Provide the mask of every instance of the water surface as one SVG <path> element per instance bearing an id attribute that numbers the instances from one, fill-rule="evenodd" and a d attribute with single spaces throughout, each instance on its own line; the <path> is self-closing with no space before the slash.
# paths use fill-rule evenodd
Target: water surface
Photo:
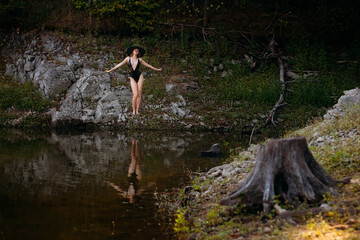
<path id="1" fill-rule="evenodd" d="M 36 135 L 19 132 L 0 132 L 0 239 L 143 239 L 166 239 L 170 236 L 162 231 L 161 223 L 156 214 L 154 191 L 160 192 L 173 187 L 178 187 L 187 183 L 187 170 L 205 170 L 223 162 L 228 155 L 229 149 L 239 145 L 241 141 L 237 135 L 209 133 L 205 134 L 184 132 L 179 133 L 145 132 L 135 134 L 121 133 L 96 133 Z M 199 151 L 206 150 L 215 142 L 220 143 L 224 155 L 220 158 L 205 158 L 199 156 Z"/>

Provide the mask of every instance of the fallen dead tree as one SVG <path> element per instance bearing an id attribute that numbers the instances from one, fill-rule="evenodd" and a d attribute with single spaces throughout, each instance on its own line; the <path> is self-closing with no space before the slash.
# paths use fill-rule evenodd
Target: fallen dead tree
<path id="1" fill-rule="evenodd" d="M 277 53 L 275 49 L 276 41 L 275 43 L 274 37 L 270 42 L 269 47 L 272 56 L 276 58 L 279 68 L 279 78 L 282 88 L 279 99 L 278 100 L 270 112 L 267 119 L 264 124 L 264 126 L 265 126 L 271 122 L 274 126 L 275 125 L 274 118 L 274 116 L 278 108 L 284 105 L 285 105 L 284 100 L 285 93 L 287 90 L 287 83 L 285 80 L 285 67 L 282 59 L 280 53 Z"/>
<path id="2" fill-rule="evenodd" d="M 351 179 L 337 180 L 331 177 L 316 161 L 307 146 L 306 138 L 302 137 L 289 139 L 277 139 L 271 140 L 265 145 L 259 146 L 255 164 L 251 172 L 246 179 L 242 182 L 237 190 L 229 196 L 221 200 L 219 204 L 226 205 L 245 204 L 249 206 L 262 204 L 264 212 L 267 214 L 274 205 L 274 200 L 275 196 L 279 196 L 284 202 L 294 203 L 298 201 L 316 202 L 322 199 L 324 195 L 328 193 L 334 195 L 338 194 L 336 189 L 339 183 L 349 183 Z"/>

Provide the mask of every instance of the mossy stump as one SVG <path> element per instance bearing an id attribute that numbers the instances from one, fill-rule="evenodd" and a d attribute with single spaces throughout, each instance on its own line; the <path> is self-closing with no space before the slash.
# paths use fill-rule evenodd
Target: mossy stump
<path id="1" fill-rule="evenodd" d="M 247 205 L 262 204 L 266 215 L 274 204 L 274 197 L 277 196 L 288 202 L 293 202 L 297 200 L 304 201 L 315 202 L 323 198 L 326 193 L 337 195 L 336 189 L 339 183 L 349 183 L 351 179 L 345 179 L 340 181 L 333 178 L 320 166 L 314 158 L 309 149 L 305 138 L 302 137 L 287 139 L 277 139 L 271 140 L 265 145 L 259 146 L 255 164 L 253 169 L 248 176 L 240 185 L 237 191 L 219 202 L 223 205 L 233 205 L 243 203 Z"/>

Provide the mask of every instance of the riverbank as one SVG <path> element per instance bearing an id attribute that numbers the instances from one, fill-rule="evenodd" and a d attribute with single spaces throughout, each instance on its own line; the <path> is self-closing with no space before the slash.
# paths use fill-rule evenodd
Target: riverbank
<path id="1" fill-rule="evenodd" d="M 15 90 L 13 96 L 5 93 L 1 106 L 4 111 L 0 123 L 4 127 L 16 127 L 21 128 L 39 126 L 56 128 L 99 129 L 146 129 L 205 130 L 228 129 L 232 127 L 229 119 L 221 118 L 219 120 L 209 119 L 207 112 L 200 112 L 197 106 L 201 105 L 198 98 L 190 98 L 189 96 L 196 95 L 199 90 L 199 84 L 190 73 L 175 66 L 179 63 L 165 63 L 164 72 L 158 73 L 143 69 L 145 80 L 144 94 L 141 115 L 133 117 L 131 113 L 131 94 L 127 71 L 120 70 L 109 74 L 103 72 L 126 57 L 125 53 L 126 45 L 140 45 L 139 40 L 131 41 L 112 38 L 108 42 L 103 38 L 99 38 L 52 32 L 41 33 L 33 31 L 22 35 L 7 36 L 2 51 L 2 82 L 2 92 L 11 92 L 10 89 L 21 89 L 24 84 L 33 85 L 34 89 L 27 89 L 29 95 L 34 90 L 39 92 L 39 96 L 35 96 L 35 102 L 40 102 L 42 97 L 48 100 L 48 110 L 36 109 L 36 106 L 11 105 L 11 99 L 18 97 Z M 154 53 L 155 57 L 143 57 L 153 65 L 160 65 L 159 57 L 155 54 L 163 54 L 149 50 L 147 56 Z M 224 111 L 219 111 L 222 116 Z M 114 44 L 109 43 L 115 40 Z"/>
<path id="2" fill-rule="evenodd" d="M 304 126 L 309 119 L 325 113 L 326 108 L 340 97 L 339 92 L 349 86 L 354 87 L 356 71 L 352 67 L 355 63 L 349 63 L 339 67 L 338 72 L 317 72 L 306 74 L 286 72 L 296 79 L 291 92 L 286 95 L 286 104 L 279 108 L 272 120 L 276 127 L 271 124 L 264 128 L 264 124 L 269 117 L 269 113 L 278 99 L 280 93 L 279 74 L 276 64 L 271 61 L 260 64 L 254 69 L 250 65 L 248 55 L 235 56 L 225 58 L 219 53 L 214 53 L 201 41 L 194 41 L 185 46 L 175 47 L 184 39 L 159 39 L 154 36 L 148 39 L 134 38 L 130 39 L 111 36 L 96 36 L 73 33 L 43 31 L 35 30 L 19 35 L 6 35 L 2 44 L 1 85 L 2 96 L 0 124 L 2 127 L 19 128 L 63 128 L 88 130 L 117 129 L 152 129 L 156 130 L 169 129 L 197 131 L 241 131 L 250 134 L 253 129 L 262 131 L 269 136 L 275 135 L 279 132 Z M 109 74 L 103 72 L 125 58 L 125 49 L 131 45 L 142 45 L 148 50 L 143 59 L 155 66 L 162 66 L 164 71 L 160 73 L 142 69 L 145 78 L 141 116 L 133 117 L 131 113 L 131 94 L 127 71 L 120 70 Z M 21 89 L 25 83 L 27 93 L 39 92 L 40 96 L 33 97 L 35 105 L 29 106 L 24 103 L 29 101 L 29 97 L 9 89 Z M 36 103 L 43 103 L 42 98 L 47 101 L 47 108 L 37 108 Z M 20 105 L 13 104 L 13 99 L 22 97 L 23 101 Z M 300 68 L 298 62 L 294 60 L 288 63 L 295 68 Z"/>
<path id="3" fill-rule="evenodd" d="M 360 187 L 360 157 L 360 89 L 346 91 L 339 101 L 324 117 L 314 121 L 306 127 L 284 135 L 285 138 L 305 136 L 311 151 L 315 158 L 330 175 L 337 179 L 352 177 L 351 184 L 339 187 L 340 196 L 324 196 L 323 201 L 317 204 L 304 203 L 297 206 L 281 203 L 282 208 L 289 210 L 300 210 L 319 206 L 323 203 L 327 203 L 330 207 L 329 211 L 313 215 L 309 214 L 301 215 L 294 218 L 298 225 L 294 226 L 290 224 L 285 220 L 280 218 L 275 210 L 271 211 L 269 215 L 264 215 L 261 208 L 248 207 L 244 205 L 229 207 L 219 205 L 220 200 L 234 191 L 251 170 L 255 160 L 257 145 L 253 145 L 244 151 L 240 149 L 227 160 L 227 164 L 215 167 L 206 172 L 191 174 L 192 184 L 181 189 L 174 195 L 170 194 L 158 195 L 160 211 L 166 210 L 175 218 L 172 227 L 180 239 L 358 239 L 360 235 L 360 214 L 359 209 Z"/>

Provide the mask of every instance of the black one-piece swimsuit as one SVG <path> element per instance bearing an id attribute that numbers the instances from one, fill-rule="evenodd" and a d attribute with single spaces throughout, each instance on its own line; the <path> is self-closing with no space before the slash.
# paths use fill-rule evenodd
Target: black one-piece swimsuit
<path id="1" fill-rule="evenodd" d="M 140 61 L 138 58 L 138 62 L 135 69 L 135 71 L 132 67 L 131 62 L 131 58 L 129 58 L 128 64 L 130 72 L 130 77 L 131 77 L 137 82 L 138 82 L 140 77 L 141 73 L 139 70 L 140 65 Z"/>

